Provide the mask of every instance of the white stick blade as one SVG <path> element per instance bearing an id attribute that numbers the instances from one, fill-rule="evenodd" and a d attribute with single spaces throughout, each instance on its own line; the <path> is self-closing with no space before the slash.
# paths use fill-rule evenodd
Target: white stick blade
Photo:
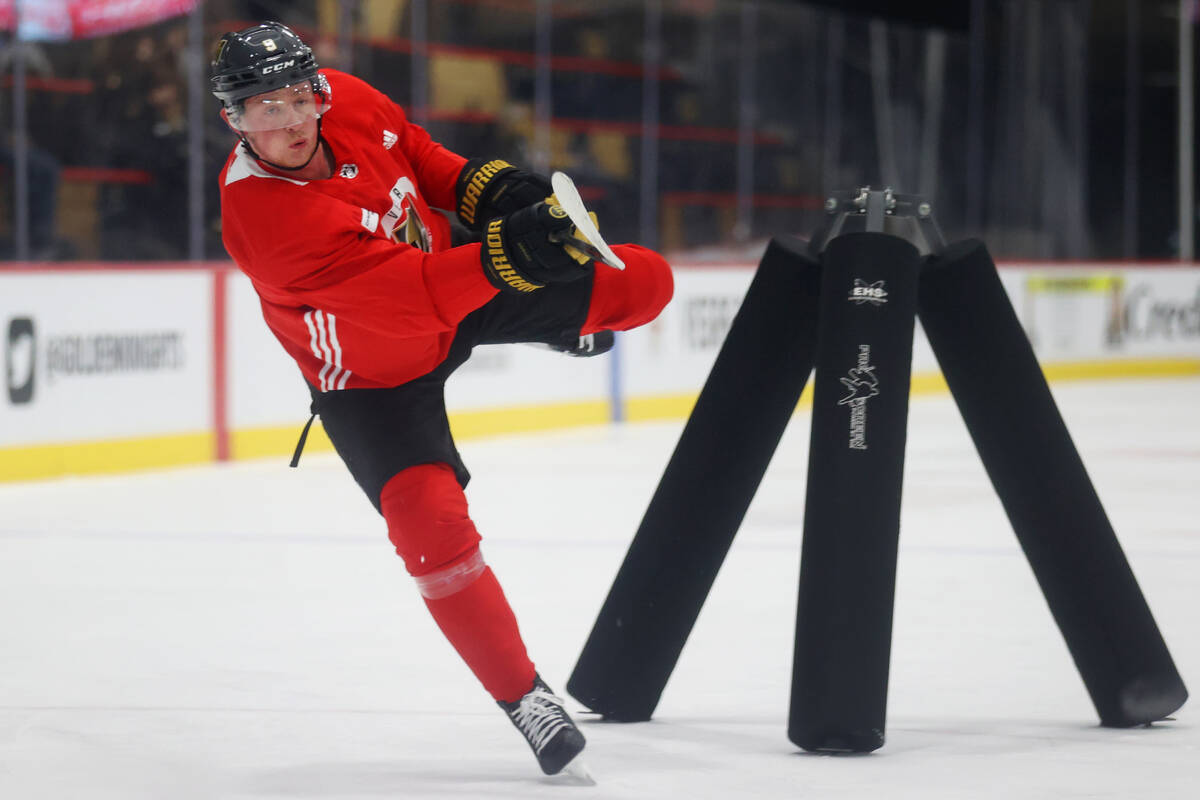
<path id="1" fill-rule="evenodd" d="M 551 175 L 551 184 L 556 198 L 580 234 L 603 255 L 605 263 L 618 269 L 625 269 L 625 264 L 611 249 L 602 237 L 592 221 L 573 181 L 564 172 L 556 171 Z"/>

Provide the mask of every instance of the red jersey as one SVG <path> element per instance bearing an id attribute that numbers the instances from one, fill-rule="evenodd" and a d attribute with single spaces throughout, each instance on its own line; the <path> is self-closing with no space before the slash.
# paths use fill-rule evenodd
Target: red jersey
<path id="1" fill-rule="evenodd" d="M 224 246 L 259 293 L 265 320 L 310 383 L 321 390 L 393 387 L 429 372 L 446 357 L 458 322 L 498 293 L 482 272 L 478 244 L 451 248 L 449 221 L 430 207 L 455 208 L 455 182 L 466 160 L 435 143 L 424 129 L 409 122 L 399 106 L 360 79 L 334 70 L 322 70 L 331 87 L 332 107 L 321 119 L 321 133 L 335 159 L 332 178 L 312 181 L 293 180 L 267 171 L 238 143 L 219 176 Z"/>

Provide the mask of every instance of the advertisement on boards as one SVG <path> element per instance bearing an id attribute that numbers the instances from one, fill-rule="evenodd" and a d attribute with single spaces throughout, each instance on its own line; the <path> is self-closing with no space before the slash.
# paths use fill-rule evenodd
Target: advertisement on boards
<path id="1" fill-rule="evenodd" d="M 106 271 L 94 274 L 64 273 L 0 274 L 0 328 L 4 333 L 4 393 L 0 400 L 0 448 L 37 444 L 75 442 L 206 430 L 211 425 L 211 280 L 206 273 L 176 274 Z"/>

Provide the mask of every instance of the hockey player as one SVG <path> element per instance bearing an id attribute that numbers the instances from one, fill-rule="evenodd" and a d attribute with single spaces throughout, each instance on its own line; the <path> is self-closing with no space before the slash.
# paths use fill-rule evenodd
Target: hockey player
<path id="1" fill-rule="evenodd" d="M 212 66 L 212 91 L 222 103 L 222 116 L 239 138 L 219 177 L 224 245 L 259 293 L 264 318 L 284 349 L 294 358 L 311 390 L 314 410 L 348 469 L 386 521 L 388 535 L 442 632 L 528 741 L 544 773 L 556 774 L 581 752 L 586 741 L 527 655 L 513 612 L 481 552 L 463 490 L 470 477 L 450 435 L 443 396 L 443 383 L 479 343 L 538 342 L 575 355 L 593 354 L 611 347 L 612 331 L 638 327 L 655 318 L 672 296 L 670 267 L 658 254 L 633 244 L 614 247 L 627 269 L 600 267 L 570 243 L 574 228 L 551 194 L 550 181 L 497 159 L 466 159 L 442 147 L 381 92 L 349 74 L 319 68 L 309 47 L 289 28 L 273 21 L 222 36 Z M 465 227 L 479 243 L 454 244 L 451 230 Z"/>

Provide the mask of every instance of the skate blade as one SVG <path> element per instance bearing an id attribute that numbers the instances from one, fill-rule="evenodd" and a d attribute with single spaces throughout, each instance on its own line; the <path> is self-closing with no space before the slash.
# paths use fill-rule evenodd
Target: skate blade
<path id="1" fill-rule="evenodd" d="M 569 785 L 594 786 L 598 783 L 586 765 L 581 758 L 576 757 L 563 768 L 555 777 L 555 782 Z"/>

